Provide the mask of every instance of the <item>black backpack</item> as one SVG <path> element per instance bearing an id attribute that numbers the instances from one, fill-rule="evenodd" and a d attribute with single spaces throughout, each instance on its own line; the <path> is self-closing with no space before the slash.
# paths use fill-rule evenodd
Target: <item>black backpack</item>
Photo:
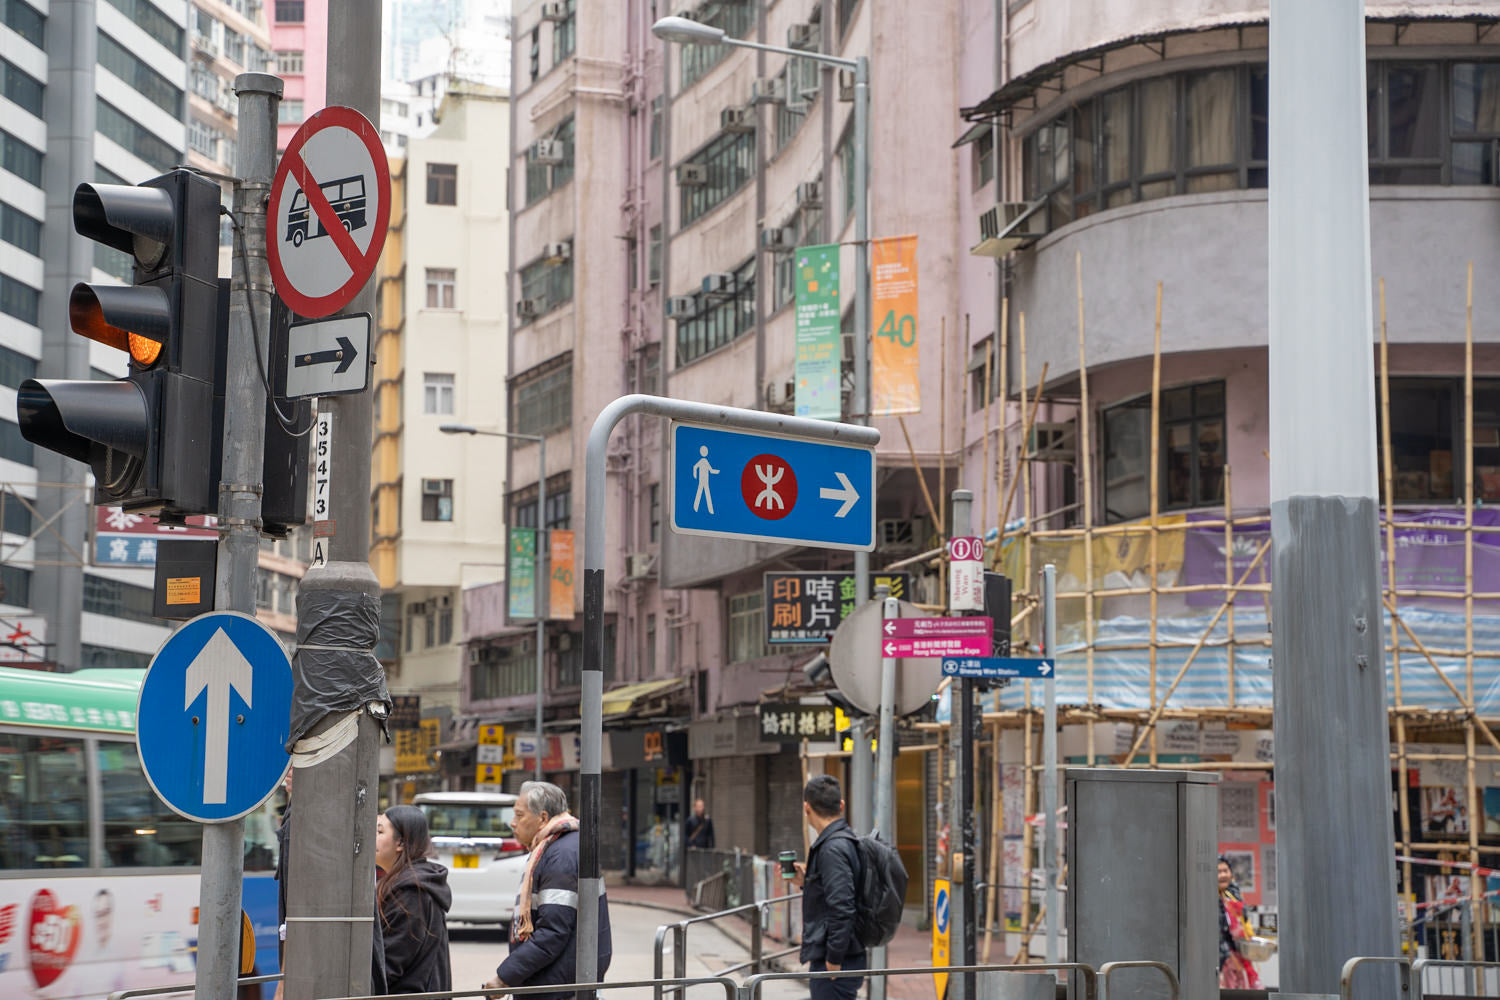
<path id="1" fill-rule="evenodd" d="M 901 922 L 909 877 L 898 851 L 877 833 L 859 837 L 850 830 L 847 835 L 855 844 L 860 863 L 860 869 L 856 884 L 857 907 L 855 921 L 855 934 L 865 948 L 882 947 L 893 938 Z"/>

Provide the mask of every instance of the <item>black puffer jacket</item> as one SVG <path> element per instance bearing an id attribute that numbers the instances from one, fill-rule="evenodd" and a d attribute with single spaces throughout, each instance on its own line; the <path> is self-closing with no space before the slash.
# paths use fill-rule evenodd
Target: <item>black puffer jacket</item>
<path id="1" fill-rule="evenodd" d="M 578 903 L 579 835 L 576 830 L 561 835 L 546 848 L 534 872 L 531 896 L 533 933 L 525 942 L 511 941 L 509 957 L 496 970 L 501 981 L 513 987 L 575 983 Z M 600 981 L 611 964 L 612 948 L 607 898 L 601 894 L 599 901 L 597 974 Z M 528 995 L 527 1000 L 551 1000 L 551 995 Z M 555 997 L 568 998 L 572 993 L 558 993 Z"/>
<path id="2" fill-rule="evenodd" d="M 446 919 L 452 898 L 447 881 L 448 869 L 423 858 L 393 876 L 381 906 L 381 921 L 389 995 L 451 990 L 451 967 Z"/>
<path id="3" fill-rule="evenodd" d="M 854 833 L 845 820 L 840 817 L 828 825 L 813 843 L 809 852 L 803 890 L 803 938 L 799 959 L 804 962 L 824 961 L 843 966 L 848 959 L 862 957 L 866 951 L 855 933 L 858 879 L 860 864 Z"/>

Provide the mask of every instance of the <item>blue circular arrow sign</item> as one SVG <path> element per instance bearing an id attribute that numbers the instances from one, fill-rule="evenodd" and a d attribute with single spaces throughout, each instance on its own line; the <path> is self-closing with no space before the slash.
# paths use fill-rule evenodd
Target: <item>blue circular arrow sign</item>
<path id="1" fill-rule="evenodd" d="M 935 909 L 937 927 L 938 933 L 946 933 L 949 925 L 949 893 L 947 889 L 941 887 L 936 894 Z"/>
<path id="2" fill-rule="evenodd" d="M 290 762 L 285 746 L 289 737 L 292 682 L 291 662 L 277 635 L 254 618 L 237 612 L 213 612 L 196 617 L 167 639 L 153 658 L 140 690 L 137 719 L 137 740 L 142 767 L 151 786 L 169 807 L 186 818 L 207 823 L 232 821 L 258 808 L 279 784 Z"/>

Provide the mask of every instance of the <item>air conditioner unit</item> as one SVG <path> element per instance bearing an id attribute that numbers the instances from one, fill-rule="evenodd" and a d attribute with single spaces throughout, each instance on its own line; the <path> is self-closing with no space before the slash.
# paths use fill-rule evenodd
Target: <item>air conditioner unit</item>
<path id="1" fill-rule="evenodd" d="M 543 255 L 549 262 L 559 263 L 568 261 L 571 257 L 572 245 L 570 241 L 545 244 Z"/>
<path id="2" fill-rule="evenodd" d="M 683 163 L 676 168 L 678 186 L 701 186 L 707 183 L 707 166 L 700 163 Z"/>
<path id="3" fill-rule="evenodd" d="M 1047 208 L 1044 201 L 1040 199 L 1030 204 L 1015 202 L 998 204 L 982 213 L 979 218 L 981 241 L 970 252 L 975 255 L 998 257 L 1013 250 L 1028 245 L 1048 232 Z"/>
<path id="4" fill-rule="evenodd" d="M 541 19 L 545 21 L 558 22 L 566 21 L 569 15 L 566 2 L 549 2 L 542 5 Z"/>
<path id="5" fill-rule="evenodd" d="M 690 296 L 678 296 L 668 298 L 666 305 L 666 314 L 669 319 L 682 319 L 697 315 L 698 310 L 696 298 Z"/>
<path id="6" fill-rule="evenodd" d="M 1049 462 L 1073 462 L 1076 457 L 1076 421 L 1057 423 L 1039 422 L 1033 425 L 1029 446 L 1033 458 L 1038 461 Z"/>
<path id="7" fill-rule="evenodd" d="M 755 131 L 756 125 L 755 115 L 752 108 L 741 106 L 722 108 L 720 118 L 720 127 L 722 131 L 732 133 L 750 133 Z"/>
<path id="8" fill-rule="evenodd" d="M 877 525 L 877 548 L 884 553 L 892 554 L 904 551 L 917 551 L 925 534 L 921 529 L 921 519 L 891 518 L 878 520 Z"/>
<path id="9" fill-rule="evenodd" d="M 735 290 L 735 276 L 731 273 L 713 273 L 704 276 L 702 280 L 702 290 L 705 294 L 716 295 L 732 295 Z"/>
<path id="10" fill-rule="evenodd" d="M 796 237 L 795 229 L 791 227 L 780 227 L 761 230 L 761 249 L 769 252 L 785 253 L 793 251 L 795 247 Z"/>
<path id="11" fill-rule="evenodd" d="M 630 579 L 641 579 L 650 575 L 652 563 L 652 557 L 647 553 L 629 553 L 626 559 L 626 576 Z"/>
<path id="12" fill-rule="evenodd" d="M 519 299 L 516 304 L 516 308 L 517 318 L 521 320 L 527 320 L 535 318 L 541 311 L 541 300 L 535 298 Z"/>
<path id="13" fill-rule="evenodd" d="M 854 70 L 838 70 L 838 99 L 842 102 L 852 102 L 854 98 L 855 85 L 856 81 Z"/>
<path id="14" fill-rule="evenodd" d="M 767 383 L 765 389 L 766 407 L 770 410 L 780 410 L 789 409 L 793 404 L 795 396 L 795 382 L 791 380 L 782 380 L 778 379 Z"/>
<path id="15" fill-rule="evenodd" d="M 775 78 L 757 80 L 752 83 L 751 98 L 751 105 L 766 104 L 785 104 L 787 99 L 786 90 L 783 79 Z"/>
<path id="16" fill-rule="evenodd" d="M 543 139 L 537 141 L 532 148 L 532 162 L 538 165 L 561 165 L 565 163 L 566 156 L 565 145 L 562 141 L 551 139 Z"/>
<path id="17" fill-rule="evenodd" d="M 820 182 L 813 181 L 801 183 L 797 187 L 797 200 L 799 208 L 806 209 L 816 209 L 822 207 L 822 194 Z"/>
<path id="18" fill-rule="evenodd" d="M 790 26 L 787 35 L 787 45 L 793 48 L 802 48 L 811 45 L 815 37 L 815 27 L 808 23 L 798 23 Z"/>
<path id="19" fill-rule="evenodd" d="M 443 481 L 439 479 L 423 479 L 421 482 L 421 490 L 424 495 L 440 495 L 444 492 Z"/>

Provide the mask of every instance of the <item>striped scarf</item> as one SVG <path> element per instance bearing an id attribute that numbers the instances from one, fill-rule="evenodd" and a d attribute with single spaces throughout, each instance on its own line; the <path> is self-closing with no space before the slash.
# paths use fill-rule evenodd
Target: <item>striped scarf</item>
<path id="1" fill-rule="evenodd" d="M 567 812 L 550 819 L 540 831 L 534 841 L 523 879 L 515 916 L 513 920 L 511 938 L 512 942 L 524 942 L 533 934 L 531 901 L 535 871 L 547 846 L 564 834 L 579 829 L 579 820 Z"/>

